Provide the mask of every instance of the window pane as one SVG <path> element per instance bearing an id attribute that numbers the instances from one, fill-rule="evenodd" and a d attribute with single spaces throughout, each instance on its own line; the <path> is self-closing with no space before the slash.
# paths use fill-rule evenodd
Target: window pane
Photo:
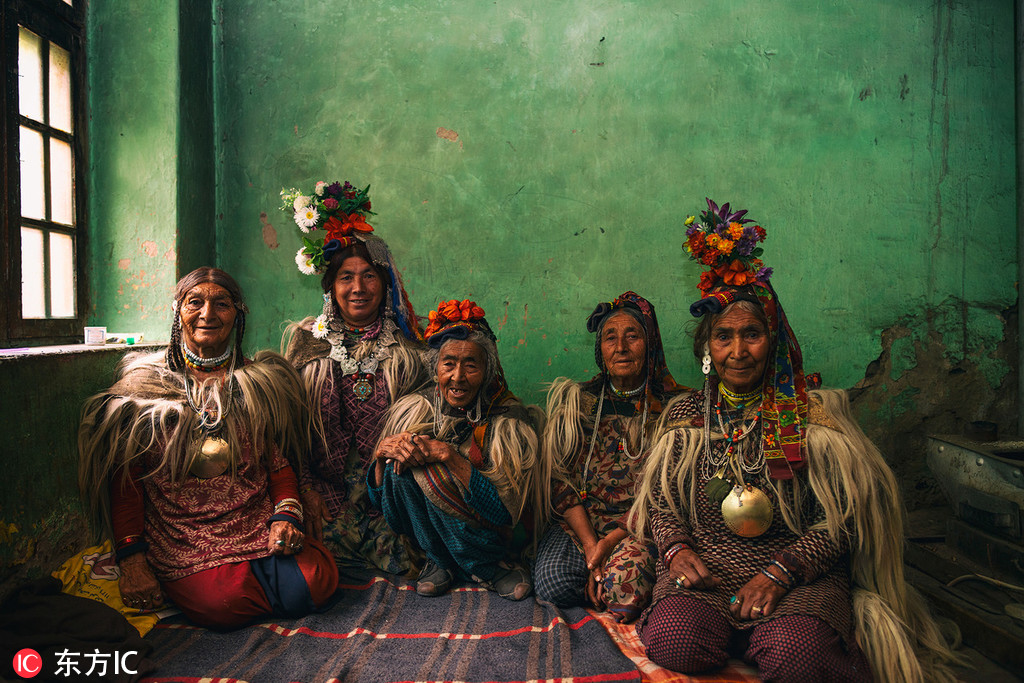
<path id="1" fill-rule="evenodd" d="M 41 53 L 42 39 L 37 35 L 19 26 L 19 56 L 18 60 L 19 110 L 21 114 L 37 121 L 43 122 L 43 109 L 42 66 Z"/>
<path id="2" fill-rule="evenodd" d="M 49 68 L 49 124 L 54 127 L 67 132 L 72 132 L 70 55 L 68 51 L 50 42 L 49 53 L 50 57 Z"/>
<path id="3" fill-rule="evenodd" d="M 50 138 L 50 181 L 51 203 L 51 220 L 67 225 L 73 225 L 73 179 L 71 146 L 63 141 Z"/>
<path id="4" fill-rule="evenodd" d="M 44 169 L 43 156 L 43 139 L 42 134 L 21 126 L 20 134 L 21 216 L 39 219 L 45 219 Z"/>
<path id="5" fill-rule="evenodd" d="M 50 260 L 50 275 L 51 317 L 74 317 L 75 311 L 74 298 L 74 244 L 71 236 L 55 232 L 49 232 Z"/>
<path id="6" fill-rule="evenodd" d="M 43 240 L 43 232 L 32 228 L 22 227 L 21 232 L 22 270 L 22 318 L 45 318 L 45 305 L 44 300 L 45 294 Z"/>

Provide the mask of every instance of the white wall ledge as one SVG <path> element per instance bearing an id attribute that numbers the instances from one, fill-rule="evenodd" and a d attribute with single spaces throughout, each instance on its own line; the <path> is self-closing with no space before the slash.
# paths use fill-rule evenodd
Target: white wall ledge
<path id="1" fill-rule="evenodd" d="M 106 351 L 114 351 L 123 352 L 137 349 L 151 350 L 166 346 L 166 343 L 154 342 L 144 342 L 137 344 L 100 344 L 94 345 L 76 344 L 10 348 L 0 349 L 0 363 L 21 359 L 37 357 L 63 355 L 76 355 Z"/>

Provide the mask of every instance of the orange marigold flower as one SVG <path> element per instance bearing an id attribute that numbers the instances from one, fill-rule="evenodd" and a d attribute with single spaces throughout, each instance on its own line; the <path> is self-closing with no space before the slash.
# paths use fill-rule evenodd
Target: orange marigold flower
<path id="1" fill-rule="evenodd" d="M 729 235 L 734 241 L 740 239 L 743 234 L 743 227 L 740 223 L 736 222 L 731 222 L 728 227 L 727 231 Z"/>
<path id="2" fill-rule="evenodd" d="M 734 247 L 734 241 L 726 239 L 720 239 L 717 244 L 717 248 L 720 253 L 727 255 L 731 253 Z"/>
<path id="3" fill-rule="evenodd" d="M 484 310 L 478 306 L 474 305 L 471 312 L 474 319 L 483 319 L 485 315 Z"/>
<path id="4" fill-rule="evenodd" d="M 448 321 L 455 321 L 461 319 L 461 311 L 458 306 L 458 304 L 453 301 L 445 303 L 443 310 L 440 311 Z"/>
<path id="5" fill-rule="evenodd" d="M 744 264 L 740 260 L 736 259 L 729 264 L 716 269 L 726 283 L 733 286 L 741 286 L 755 282 L 755 273 L 750 272 Z"/>
<path id="6" fill-rule="evenodd" d="M 705 271 L 701 273 L 700 280 L 698 287 L 702 292 L 706 292 L 711 289 L 719 279 L 718 275 L 713 271 Z"/>

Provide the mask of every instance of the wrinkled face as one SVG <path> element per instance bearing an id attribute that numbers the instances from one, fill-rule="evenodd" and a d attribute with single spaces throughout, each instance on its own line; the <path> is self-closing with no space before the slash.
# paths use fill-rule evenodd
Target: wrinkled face
<path id="1" fill-rule="evenodd" d="M 459 408 L 467 408 L 474 401 L 484 382 L 487 364 L 486 351 L 476 342 L 455 340 L 445 343 L 440 350 L 437 369 L 438 384 L 442 398 L 450 405 Z"/>
<path id="2" fill-rule="evenodd" d="M 710 353 L 716 372 L 727 388 L 736 393 L 744 393 L 752 391 L 761 385 L 770 349 L 770 339 L 767 329 L 754 313 L 734 306 L 713 325 L 709 343 Z"/>
<path id="3" fill-rule="evenodd" d="M 217 357 L 226 351 L 230 335 L 233 329 L 237 312 L 228 291 L 221 286 L 211 283 L 201 283 L 187 292 L 180 304 L 180 313 L 183 338 L 189 349 L 203 357 Z"/>
<path id="4" fill-rule="evenodd" d="M 601 330 L 601 350 L 604 367 L 615 387 L 621 390 L 634 389 L 642 384 L 646 349 L 645 331 L 640 323 L 632 316 L 627 313 L 615 313 L 606 320 Z"/>
<path id="5" fill-rule="evenodd" d="M 362 257 L 350 256 L 344 260 L 336 275 L 333 287 L 334 300 L 345 323 L 351 326 L 364 327 L 376 321 L 379 315 L 379 310 L 384 294 L 385 286 L 376 269 Z"/>

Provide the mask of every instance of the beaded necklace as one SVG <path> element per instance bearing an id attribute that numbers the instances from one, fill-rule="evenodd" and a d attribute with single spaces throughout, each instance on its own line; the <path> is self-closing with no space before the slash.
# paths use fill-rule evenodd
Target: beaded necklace
<path id="1" fill-rule="evenodd" d="M 186 398 L 188 405 L 197 415 L 196 433 L 189 446 L 189 472 L 200 478 L 208 478 L 220 475 L 227 470 L 233 457 L 228 443 L 220 434 L 226 418 L 234 402 L 235 384 L 234 370 L 236 358 L 234 354 L 229 354 L 231 364 L 227 371 L 227 379 L 223 383 L 222 401 L 218 403 L 214 397 L 214 405 L 209 407 L 210 397 L 206 395 L 200 397 L 202 405 L 193 394 L 197 392 L 193 385 L 188 371 L 183 372 L 183 379 Z"/>
<path id="2" fill-rule="evenodd" d="M 608 384 L 614 396 L 618 398 L 630 398 L 636 396 L 646 388 L 646 379 L 641 385 L 634 389 L 630 390 L 619 390 L 609 379 Z"/>
<path id="3" fill-rule="evenodd" d="M 188 347 L 184 340 L 181 344 L 181 349 L 187 365 L 192 368 L 207 371 L 218 369 L 226 365 L 232 356 L 233 348 L 229 346 L 225 353 L 219 356 L 212 358 L 205 358 L 193 352 Z"/>
<path id="4" fill-rule="evenodd" d="M 582 488 L 576 489 L 582 501 L 587 501 L 588 494 L 586 483 L 592 457 L 596 445 L 602 413 L 605 394 L 604 385 L 602 385 L 598 402 L 593 430 L 587 457 L 584 463 L 582 471 Z M 624 453 L 630 460 L 637 460 L 644 452 L 646 433 L 646 424 L 649 411 L 649 397 L 645 395 L 640 428 L 642 433 L 638 451 L 635 455 L 629 452 L 628 447 L 625 441 L 628 434 L 624 433 L 620 438 L 617 446 L 617 450 Z M 611 388 L 613 393 L 618 396 L 618 392 L 609 380 L 606 385 Z M 640 387 L 632 392 L 632 396 L 636 395 L 646 386 L 646 382 Z"/>

